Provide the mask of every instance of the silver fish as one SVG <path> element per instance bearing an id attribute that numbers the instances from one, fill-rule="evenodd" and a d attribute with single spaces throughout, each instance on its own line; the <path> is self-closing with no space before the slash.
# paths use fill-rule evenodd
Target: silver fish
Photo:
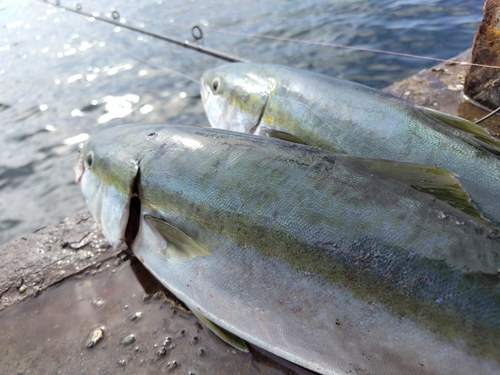
<path id="1" fill-rule="evenodd" d="M 402 161 L 436 166 L 456 173 L 478 209 L 496 225 L 500 227 L 500 141 L 489 135 L 483 128 L 469 121 L 411 103 L 374 89 L 358 84 L 284 66 L 249 63 L 235 63 L 207 71 L 202 77 L 201 92 L 208 119 L 213 127 L 270 136 L 313 146 L 332 151 L 366 157 Z"/>
<path id="2" fill-rule="evenodd" d="M 245 350 L 243 339 L 281 357 L 322 374 L 366 373 L 377 374 L 500 374 L 500 280 L 497 275 L 500 264 L 500 241 L 498 229 L 443 202 L 441 198 L 447 195 L 467 206 L 467 197 L 451 173 L 438 168 L 343 155 L 278 140 L 213 129 L 174 126 L 134 125 L 107 130 L 91 137 L 82 150 L 76 169 L 83 193 L 94 216 L 111 242 L 116 244 L 128 236 L 134 253 L 158 279 L 218 334 L 236 347 Z M 428 190 L 434 196 L 418 190 Z"/>

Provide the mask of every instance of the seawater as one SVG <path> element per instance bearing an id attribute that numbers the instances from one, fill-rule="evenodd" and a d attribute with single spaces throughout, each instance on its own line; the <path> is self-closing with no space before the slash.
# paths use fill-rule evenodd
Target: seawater
<path id="1" fill-rule="evenodd" d="M 0 244 L 71 216 L 86 207 L 79 189 L 74 180 L 73 167 L 82 139 L 100 129 L 124 123 L 164 123 L 208 126 L 200 100 L 197 81 L 205 70 L 224 63 L 214 58 L 32 0 L 28 1 L 11 0 L 0 3 Z M 250 60 L 288 65 L 381 88 L 433 65 L 430 61 L 367 52 L 243 36 L 233 32 L 338 44 L 443 58 L 451 58 L 471 45 L 474 33 L 482 17 L 482 2 L 478 0 L 456 2 L 452 0 L 358 1 L 295 0 L 236 2 L 227 0 L 205 1 L 156 0 L 112 1 L 83 0 L 79 3 L 83 11 L 109 17 L 118 10 L 121 22 L 173 37 L 193 42 L 191 27 L 198 24 L 203 30 L 203 45 Z M 63 6 L 74 7 L 76 2 L 61 1 Z"/>

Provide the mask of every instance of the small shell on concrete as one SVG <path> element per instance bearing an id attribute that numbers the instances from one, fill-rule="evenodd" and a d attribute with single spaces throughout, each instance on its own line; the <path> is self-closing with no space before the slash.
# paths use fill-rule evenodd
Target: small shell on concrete
<path id="1" fill-rule="evenodd" d="M 135 342 L 135 335 L 133 334 L 131 334 L 127 336 L 121 341 L 122 346 L 123 345 L 130 345 Z"/>
<path id="2" fill-rule="evenodd" d="M 92 331 L 87 342 L 87 348 L 91 349 L 92 348 L 96 346 L 96 344 L 104 338 L 104 327 L 99 327 Z"/>
<path id="3" fill-rule="evenodd" d="M 137 312 L 133 314 L 130 319 L 132 321 L 136 321 L 142 318 L 143 314 L 142 312 Z"/>

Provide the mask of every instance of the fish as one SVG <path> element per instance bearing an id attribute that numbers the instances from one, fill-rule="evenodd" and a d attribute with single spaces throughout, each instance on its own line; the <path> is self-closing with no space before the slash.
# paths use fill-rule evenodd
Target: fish
<path id="1" fill-rule="evenodd" d="M 272 137 L 316 147 L 338 153 L 436 166 L 454 172 L 478 209 L 496 226 L 500 226 L 500 142 L 481 127 L 469 121 L 421 106 L 360 84 L 285 66 L 254 63 L 234 63 L 209 70 L 203 74 L 201 81 L 201 95 L 207 116 L 212 127 Z"/>
<path id="2" fill-rule="evenodd" d="M 500 374 L 500 231 L 479 217 L 463 212 L 443 200 L 453 198 L 467 206 L 468 196 L 452 173 L 435 167 L 357 157 L 275 139 L 210 128 L 147 124 L 116 127 L 92 135 L 82 148 L 75 169 L 87 206 L 113 246 L 127 240 L 135 256 L 177 297 L 215 333 L 236 348 L 245 351 L 247 342 L 320 374 L 368 373 L 373 374 Z"/>

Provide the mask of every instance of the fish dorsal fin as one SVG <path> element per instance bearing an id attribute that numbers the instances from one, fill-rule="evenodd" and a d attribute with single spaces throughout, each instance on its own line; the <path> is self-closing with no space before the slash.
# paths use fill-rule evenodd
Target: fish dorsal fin
<path id="1" fill-rule="evenodd" d="M 167 257 L 179 260 L 188 260 L 195 257 L 202 256 L 211 256 L 211 253 L 201 246 L 190 237 L 180 230 L 165 221 L 150 215 L 144 215 L 145 221 L 155 229 L 167 242 L 167 246 L 164 250 Z"/>
<path id="2" fill-rule="evenodd" d="M 200 313 L 195 311 L 192 309 L 193 314 L 208 328 L 215 334 L 224 341 L 235 348 L 243 352 L 248 353 L 249 351 L 248 347 L 242 339 L 223 328 L 214 323 L 210 320 Z"/>
<path id="3" fill-rule="evenodd" d="M 441 121 L 446 124 L 462 131 L 478 142 L 473 145 L 481 147 L 498 156 L 500 156 L 500 141 L 492 136 L 482 127 L 474 123 L 464 119 L 434 110 L 422 107 L 421 109 L 431 116 Z"/>
<path id="4" fill-rule="evenodd" d="M 262 127 L 263 131 L 264 130 L 268 137 L 274 138 L 286 141 L 300 144 L 307 145 L 307 143 L 298 137 L 289 133 L 282 131 L 265 127 Z"/>
<path id="5" fill-rule="evenodd" d="M 362 158 L 356 158 L 358 163 L 367 169 L 377 174 L 397 181 L 414 189 L 431 195 L 470 215 L 481 219 L 487 221 L 477 209 L 471 201 L 470 196 L 460 183 L 455 174 L 449 171 L 436 167 L 418 164 L 400 162 L 385 160 Z"/>

